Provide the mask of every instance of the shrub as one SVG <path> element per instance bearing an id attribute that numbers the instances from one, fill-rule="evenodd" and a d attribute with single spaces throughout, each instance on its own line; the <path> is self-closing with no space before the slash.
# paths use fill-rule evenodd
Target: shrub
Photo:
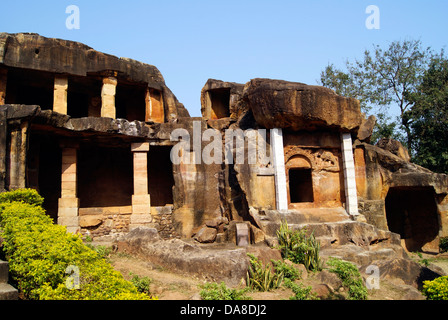
<path id="1" fill-rule="evenodd" d="M 121 274 L 117 271 L 94 251 L 84 245 L 80 236 L 67 233 L 65 227 L 53 224 L 52 220 L 38 204 L 42 201 L 30 191 L 29 196 L 23 197 L 26 192 L 21 190 L 2 194 L 3 202 L 0 206 L 0 226 L 3 250 L 9 262 L 10 272 L 24 298 L 29 299 L 135 299 L 149 299 L 146 295 L 139 293 L 134 285 L 123 278 Z M 66 281 L 79 278 L 79 289 L 67 286 Z M 70 275 L 65 272 L 71 265 L 80 272 L 76 275 Z M 20 199 L 21 202 L 10 202 L 12 199 Z"/>
<path id="2" fill-rule="evenodd" d="M 291 280 L 287 278 L 286 278 L 284 283 L 285 287 L 289 288 L 293 291 L 294 295 L 294 296 L 290 297 L 290 300 L 319 300 L 319 299 L 316 294 L 312 291 L 312 287 L 310 286 L 305 287 L 301 284 L 296 283 Z"/>
<path id="3" fill-rule="evenodd" d="M 435 279 L 431 281 L 423 281 L 423 289 L 422 291 L 428 300 L 448 300 L 448 276 L 443 276 Z"/>
<path id="4" fill-rule="evenodd" d="M 304 264 L 307 270 L 318 271 L 322 269 L 322 263 L 319 256 L 320 246 L 319 241 L 315 239 L 314 235 L 307 236 L 307 229 L 303 228 L 295 231 L 290 229 L 287 222 L 283 222 L 277 232 L 277 235 L 282 256 L 284 259 L 288 259 L 297 264 Z"/>
<path id="5" fill-rule="evenodd" d="M 86 246 L 94 251 L 98 253 L 99 256 L 103 258 L 107 261 L 109 262 L 109 258 L 112 251 L 112 247 L 110 247 L 102 245 L 96 245 L 96 246 L 89 243 L 85 243 L 84 241 L 85 246 Z"/>
<path id="6" fill-rule="evenodd" d="M 239 289 L 231 289 L 226 286 L 224 282 L 219 283 L 221 284 L 213 283 L 208 283 L 201 286 L 202 290 L 200 291 L 200 295 L 203 300 L 251 300 L 250 296 L 246 296 L 246 292 L 247 292 L 249 288 Z"/>
<path id="7" fill-rule="evenodd" d="M 259 291 L 267 291 L 278 288 L 281 284 L 283 280 L 283 272 L 278 273 L 273 271 L 270 264 L 263 266 L 259 259 L 253 255 L 248 253 L 250 260 L 247 276 L 247 284 L 253 289 Z"/>
<path id="8" fill-rule="evenodd" d="M 440 237 L 439 247 L 439 251 L 442 253 L 448 251 L 448 237 Z"/>
<path id="9" fill-rule="evenodd" d="M 134 274 L 131 272 L 130 271 L 130 276 L 132 276 L 131 281 L 140 293 L 144 293 L 150 296 L 151 295 L 150 290 L 150 285 L 152 281 L 149 277 L 146 276 L 142 277 L 136 274 Z"/>
<path id="10" fill-rule="evenodd" d="M 361 276 L 357 267 L 352 263 L 336 258 L 331 258 L 327 261 L 327 265 L 332 266 L 329 270 L 331 272 L 336 273 L 341 280 L 344 287 L 348 288 L 348 300 L 367 300 L 367 290 L 364 285 L 363 280 Z"/>
<path id="11" fill-rule="evenodd" d="M 37 191 L 33 189 L 18 189 L 13 191 L 0 193 L 0 203 L 11 202 L 22 202 L 27 203 L 31 205 L 42 206 L 44 201 L 43 197 L 39 195 Z"/>
<path id="12" fill-rule="evenodd" d="M 301 276 L 301 271 L 292 265 L 290 265 L 280 260 L 271 260 L 271 261 L 274 266 L 275 272 L 279 274 L 283 274 L 284 278 L 287 278 L 293 280 L 299 279 Z"/>

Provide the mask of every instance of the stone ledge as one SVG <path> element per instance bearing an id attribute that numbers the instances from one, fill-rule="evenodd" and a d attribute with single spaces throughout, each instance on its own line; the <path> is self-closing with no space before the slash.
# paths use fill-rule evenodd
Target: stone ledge
<path id="1" fill-rule="evenodd" d="M 4 283 L 0 283 L 0 300 L 18 300 L 18 290 L 11 286 L 11 285 Z"/>

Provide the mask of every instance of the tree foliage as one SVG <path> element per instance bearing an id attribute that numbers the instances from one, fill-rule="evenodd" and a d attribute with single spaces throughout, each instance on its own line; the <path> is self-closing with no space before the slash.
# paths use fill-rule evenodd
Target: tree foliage
<path id="1" fill-rule="evenodd" d="M 320 82 L 323 86 L 329 87 L 339 94 L 360 100 L 362 111 L 367 113 L 374 112 L 381 121 L 377 122 L 376 133 L 385 133 L 400 139 L 400 135 L 397 129 L 403 130 L 406 139 L 401 139 L 408 148 L 412 146 L 411 121 L 409 112 L 412 102 L 407 99 L 420 84 L 422 75 L 427 67 L 430 52 L 430 48 L 422 48 L 421 42 L 417 40 L 393 41 L 386 50 L 375 44 L 372 51 L 366 50 L 361 60 L 346 61 L 346 71 L 338 70 L 331 64 L 322 71 Z M 398 115 L 398 121 L 390 120 L 393 114 Z"/>
<path id="2" fill-rule="evenodd" d="M 409 114 L 413 138 L 413 147 L 415 154 L 413 161 L 425 167 L 434 171 L 448 173 L 448 61 L 442 52 L 439 56 L 434 56 L 431 60 L 430 66 L 424 74 L 422 81 L 417 90 L 408 96 L 409 101 L 413 104 Z"/>

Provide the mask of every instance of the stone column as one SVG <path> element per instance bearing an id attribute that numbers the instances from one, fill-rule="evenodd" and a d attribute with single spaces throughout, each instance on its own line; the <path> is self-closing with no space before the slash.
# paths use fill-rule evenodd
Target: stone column
<path id="1" fill-rule="evenodd" d="M 275 128 L 270 130 L 271 134 L 271 142 L 273 165 L 274 165 L 275 179 L 276 206 L 277 210 L 288 210 L 288 202 L 286 180 L 286 176 L 284 154 L 283 137 L 281 128 Z"/>
<path id="2" fill-rule="evenodd" d="M 17 123 L 12 125 L 10 133 L 9 160 L 9 188 L 13 189 L 26 188 L 26 164 L 27 142 L 27 133 L 28 123 L 24 122 L 22 123 Z"/>
<path id="3" fill-rule="evenodd" d="M 53 111 L 63 114 L 67 114 L 67 103 L 68 81 L 68 77 L 64 75 L 55 75 L 54 82 L 54 94 Z"/>
<path id="4" fill-rule="evenodd" d="M 61 184 L 61 198 L 59 198 L 58 207 L 58 224 L 66 226 L 68 232 L 75 233 L 79 231 L 79 218 L 78 214 L 79 204 L 79 200 L 77 197 L 77 151 L 78 147 L 75 145 L 62 145 L 62 161 Z"/>
<path id="5" fill-rule="evenodd" d="M 146 90 L 145 102 L 146 106 L 146 110 L 145 121 L 152 121 L 156 123 L 163 123 L 165 115 L 164 114 L 163 97 L 162 92 L 148 87 Z"/>
<path id="6" fill-rule="evenodd" d="M 6 102 L 6 94 L 7 76 L 7 69 L 0 69 L 0 105 L 4 105 Z"/>
<path id="7" fill-rule="evenodd" d="M 148 87 L 146 88 L 145 97 L 145 122 L 152 121 L 152 114 L 151 116 L 152 110 L 152 105 L 150 93 L 150 88 Z"/>
<path id="8" fill-rule="evenodd" d="M 130 230 L 134 227 L 147 225 L 152 222 L 150 199 L 150 196 L 148 192 L 148 187 L 147 154 L 149 151 L 149 142 L 145 142 L 141 143 L 134 143 L 130 146 L 133 153 L 133 164 L 134 192 L 132 196 L 132 212 L 130 224 Z"/>
<path id="9" fill-rule="evenodd" d="M 6 107 L 0 107 L 0 192 L 6 191 L 7 183 L 7 170 L 8 170 L 7 166 L 8 144 L 7 115 L 7 111 Z"/>
<path id="10" fill-rule="evenodd" d="M 359 215 L 358 208 L 357 190 L 356 185 L 356 180 L 354 160 L 351 135 L 350 133 L 341 133 L 341 146 L 343 162 L 344 178 L 345 193 L 346 201 L 346 210 L 349 215 L 355 216 Z"/>
<path id="11" fill-rule="evenodd" d="M 103 78 L 103 83 L 101 95 L 102 102 L 101 111 L 101 117 L 107 117 L 115 119 L 116 118 L 116 114 L 115 99 L 117 82 L 117 78 L 111 76 Z"/>

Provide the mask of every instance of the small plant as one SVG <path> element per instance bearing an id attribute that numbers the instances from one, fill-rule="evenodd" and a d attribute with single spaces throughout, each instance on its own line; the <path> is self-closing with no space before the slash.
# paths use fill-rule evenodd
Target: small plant
<path id="1" fill-rule="evenodd" d="M 440 253 L 447 252 L 448 250 L 448 237 L 440 237 L 439 248 Z"/>
<path id="2" fill-rule="evenodd" d="M 300 278 L 302 272 L 298 269 L 292 265 L 290 265 L 280 260 L 271 260 L 271 261 L 274 266 L 275 272 L 280 274 L 281 273 L 283 274 L 284 278 L 287 278 L 291 280 L 295 280 Z"/>
<path id="3" fill-rule="evenodd" d="M 312 291 L 312 287 L 310 286 L 305 287 L 301 284 L 296 283 L 291 280 L 287 278 L 286 278 L 284 282 L 284 286 L 291 289 L 293 291 L 294 295 L 295 296 L 290 297 L 290 300 L 319 300 L 319 299 L 316 294 Z"/>
<path id="4" fill-rule="evenodd" d="M 430 263 L 428 259 L 424 258 L 423 257 L 422 253 L 420 252 L 412 252 L 414 253 L 420 258 L 417 260 L 417 264 L 418 263 L 426 267 L 428 267 Z"/>
<path id="5" fill-rule="evenodd" d="M 309 236 L 307 236 L 307 229 L 303 228 L 295 231 L 290 229 L 286 221 L 280 225 L 278 232 L 277 230 L 277 235 L 282 256 L 284 259 L 288 259 L 297 264 L 304 264 L 307 270 L 314 271 L 318 271 L 322 269 L 322 263 L 319 256 L 320 246 L 320 242 L 316 240 L 313 233 Z"/>
<path id="6" fill-rule="evenodd" d="M 426 297 L 429 300 L 448 300 L 448 276 L 443 276 L 435 279 L 431 281 L 423 281 L 423 288 L 422 292 Z"/>
<path id="7" fill-rule="evenodd" d="M 273 271 L 270 264 L 263 266 L 259 259 L 253 255 L 248 253 L 250 259 L 250 263 L 247 275 L 247 285 L 255 290 L 264 292 L 269 290 L 278 288 L 281 284 L 283 280 L 284 276 L 282 271 L 278 273 Z"/>
<path id="8" fill-rule="evenodd" d="M 202 300 L 251 300 L 251 297 L 247 296 L 246 294 L 249 289 L 248 287 L 241 289 L 234 289 L 228 288 L 223 281 L 219 284 L 215 283 L 208 283 L 201 286 L 202 290 L 200 291 L 200 295 Z"/>
<path id="9" fill-rule="evenodd" d="M 97 245 L 95 246 L 89 243 L 86 243 L 85 245 L 94 251 L 98 253 L 99 256 L 109 262 L 109 257 L 112 251 L 112 249 L 113 248 L 102 245 Z"/>
<path id="10" fill-rule="evenodd" d="M 131 281 L 140 293 L 144 293 L 150 296 L 151 296 L 150 289 L 150 285 L 152 281 L 149 277 L 146 276 L 142 277 L 136 274 L 134 274 L 131 272 L 130 271 L 129 275 L 132 276 Z"/>
<path id="11" fill-rule="evenodd" d="M 357 267 L 352 263 L 336 258 L 331 258 L 326 264 L 332 267 L 328 270 L 331 272 L 336 273 L 341 280 L 344 287 L 348 289 L 348 300 L 367 300 L 367 290 L 364 285 L 363 280 L 361 276 Z"/>

